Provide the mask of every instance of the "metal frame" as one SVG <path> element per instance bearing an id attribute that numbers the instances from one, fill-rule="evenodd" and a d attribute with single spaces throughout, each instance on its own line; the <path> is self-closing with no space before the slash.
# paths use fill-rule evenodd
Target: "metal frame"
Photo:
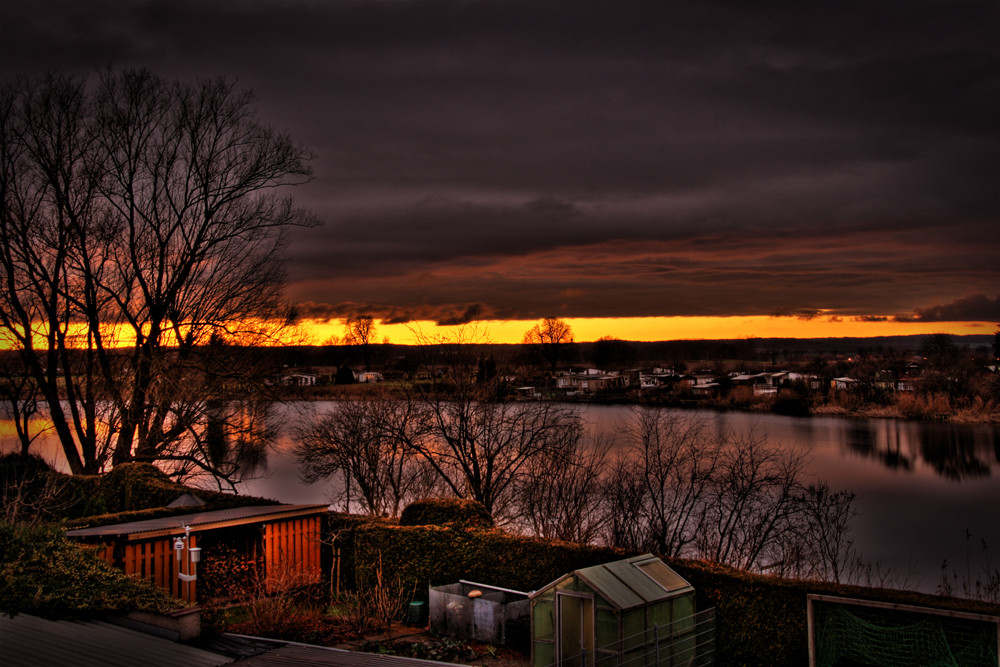
<path id="1" fill-rule="evenodd" d="M 816 633 L 813 602 L 822 602 L 891 610 L 920 614 L 942 616 L 953 618 L 978 621 L 995 624 L 997 631 L 997 649 L 1000 656 L 1000 616 L 956 611 L 923 606 L 875 601 L 862 599 L 816 594 L 808 594 L 807 599 L 807 623 L 809 667 L 816 667 Z"/>

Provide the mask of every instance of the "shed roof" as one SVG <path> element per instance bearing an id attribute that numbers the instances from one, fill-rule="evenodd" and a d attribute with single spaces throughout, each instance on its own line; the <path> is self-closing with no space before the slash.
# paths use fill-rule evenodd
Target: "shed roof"
<path id="1" fill-rule="evenodd" d="M 77 667 L 101 667 L 142 665 L 146 667 L 218 667 L 229 664 L 245 667 L 310 667 L 319 665 L 333 667 L 461 667 L 454 664 L 403 657 L 357 652 L 340 649 L 228 635 L 222 638 L 254 640 L 254 650 L 248 657 L 240 652 L 205 650 L 133 629 L 102 621 L 53 621 L 19 613 L 16 617 L 0 616 L 0 649 L 5 667 L 32 667 L 42 664 L 73 665 Z M 234 646 L 234 642 L 214 641 L 210 644 Z"/>
<path id="2" fill-rule="evenodd" d="M 578 577 L 620 611 L 646 605 L 671 598 L 677 595 L 694 590 L 692 585 L 651 553 L 578 570 L 564 576 L 534 594 L 535 596 L 572 576 Z"/>
<path id="3" fill-rule="evenodd" d="M 109 538 L 144 539 L 163 536 L 184 534 L 186 526 L 190 527 L 192 532 L 285 519 L 326 512 L 329 505 L 314 505 L 270 505 L 239 507 L 107 525 L 98 527 L 69 530 L 66 536 L 76 538 Z"/>
<path id="4" fill-rule="evenodd" d="M 147 667 L 213 667 L 232 662 L 230 658 L 153 635 L 101 621 L 52 621 L 24 614 L 13 617 L 0 616 L 0 648 L 3 654 L 3 663 L 8 666 L 61 665 L 72 665 L 82 667 L 105 667 L 109 665 L 143 665 Z"/>

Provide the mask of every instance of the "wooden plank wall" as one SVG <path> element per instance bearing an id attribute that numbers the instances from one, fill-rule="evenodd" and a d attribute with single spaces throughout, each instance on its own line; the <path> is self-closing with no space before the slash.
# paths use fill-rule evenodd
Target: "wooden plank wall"
<path id="1" fill-rule="evenodd" d="M 277 590 L 287 587 L 319 582 L 321 578 L 320 516 L 311 516 L 272 522 L 265 525 L 264 546 L 268 590 Z"/>
<path id="2" fill-rule="evenodd" d="M 188 575 L 190 567 L 186 560 L 179 564 L 176 560 L 173 547 L 173 538 L 148 540 L 126 543 L 124 551 L 124 567 L 126 574 L 147 580 L 178 598 L 193 604 L 196 598 L 196 581 L 188 582 L 180 581 L 178 576 L 179 568 L 183 566 L 183 572 Z M 190 547 L 197 546 L 196 535 L 190 535 Z"/>

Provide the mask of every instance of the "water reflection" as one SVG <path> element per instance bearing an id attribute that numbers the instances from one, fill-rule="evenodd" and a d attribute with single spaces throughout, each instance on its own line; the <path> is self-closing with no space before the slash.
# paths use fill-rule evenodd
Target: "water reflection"
<path id="1" fill-rule="evenodd" d="M 887 420 L 850 421 L 843 431 L 843 443 L 851 452 L 876 461 L 892 470 L 913 471 L 919 461 L 925 462 L 940 476 L 955 481 L 987 477 L 991 476 L 991 468 L 1000 462 L 1000 435 L 995 428 L 984 426 L 918 423 Z"/>
<path id="2" fill-rule="evenodd" d="M 990 475 L 989 459 L 981 459 L 974 442 L 961 438 L 955 431 L 929 429 L 924 434 L 921 444 L 921 452 L 924 459 L 942 476 L 956 481 L 968 478 L 986 477 Z"/>

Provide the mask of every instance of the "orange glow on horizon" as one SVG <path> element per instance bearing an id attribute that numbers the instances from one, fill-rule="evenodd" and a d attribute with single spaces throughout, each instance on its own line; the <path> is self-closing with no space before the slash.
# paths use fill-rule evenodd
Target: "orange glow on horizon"
<path id="1" fill-rule="evenodd" d="M 890 320 L 873 322 L 847 318 L 820 316 L 810 319 L 781 316 L 730 316 L 723 317 L 560 318 L 570 325 L 576 342 L 592 342 L 606 336 L 628 341 L 643 342 L 679 340 L 706 340 L 760 338 L 814 338 L 869 337 L 945 333 L 955 335 L 992 335 L 996 330 L 996 322 L 901 322 Z M 431 321 L 416 321 L 403 324 L 376 323 L 376 343 L 388 342 L 403 345 L 417 345 L 423 342 L 449 341 L 458 339 L 462 326 L 439 326 Z M 465 342 L 504 344 L 520 344 L 525 333 L 540 320 L 483 320 L 464 325 L 466 330 L 461 339 Z M 344 321 L 304 320 L 293 330 L 269 340 L 270 344 L 321 345 L 344 334 Z M 0 350 L 17 349 L 8 332 L 0 332 Z M 133 340 L 119 335 L 115 346 L 127 347 Z M 37 349 L 45 349 L 44 340 L 39 334 L 36 339 Z"/>
<path id="2" fill-rule="evenodd" d="M 592 342 L 606 336 L 635 342 L 760 338 L 814 338 L 869 337 L 945 333 L 954 335 L 993 334 L 996 324 L 989 322 L 900 322 L 891 320 L 874 322 L 824 316 L 807 319 L 792 317 L 750 316 L 722 317 L 561 318 L 571 326 L 576 342 Z M 441 326 L 429 321 L 416 321 L 404 324 L 376 324 L 376 341 L 407 345 L 415 345 L 428 339 L 449 339 L 458 333 L 461 326 Z M 477 331 L 476 342 L 507 344 L 521 344 L 524 334 L 540 320 L 475 321 L 465 326 Z M 300 326 L 305 338 L 317 345 L 344 334 L 343 321 L 304 321 Z"/>

